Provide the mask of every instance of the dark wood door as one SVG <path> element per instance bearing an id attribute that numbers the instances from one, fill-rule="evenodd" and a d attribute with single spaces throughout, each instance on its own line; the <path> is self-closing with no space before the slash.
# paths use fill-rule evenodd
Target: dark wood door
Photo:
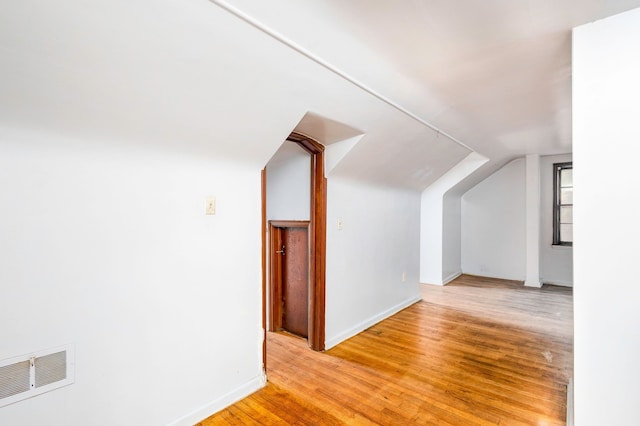
<path id="1" fill-rule="evenodd" d="M 282 239 L 284 247 L 282 258 L 282 328 L 291 333 L 307 338 L 308 334 L 309 277 L 308 256 L 308 228 L 283 228 L 282 233 Z"/>
<path id="2" fill-rule="evenodd" d="M 310 272 L 309 221 L 269 221 L 269 229 L 271 253 L 269 286 L 270 290 L 270 321 L 269 330 L 274 331 L 284 330 L 305 338 L 309 338 Z"/>

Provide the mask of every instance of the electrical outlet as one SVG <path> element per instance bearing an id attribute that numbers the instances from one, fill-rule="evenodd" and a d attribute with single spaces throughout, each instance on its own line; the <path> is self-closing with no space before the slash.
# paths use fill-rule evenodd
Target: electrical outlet
<path id="1" fill-rule="evenodd" d="M 206 205 L 205 214 L 208 215 L 215 215 L 216 213 L 215 208 L 216 210 L 216 202 L 215 197 L 207 197 L 206 200 Z"/>

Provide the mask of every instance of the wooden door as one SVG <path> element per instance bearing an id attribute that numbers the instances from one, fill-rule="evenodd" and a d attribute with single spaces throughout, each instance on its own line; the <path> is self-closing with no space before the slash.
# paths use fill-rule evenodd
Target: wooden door
<path id="1" fill-rule="evenodd" d="M 309 276 L 308 263 L 308 233 L 306 228 L 283 228 L 283 236 L 284 252 L 281 257 L 283 265 L 282 272 L 282 328 L 289 332 L 305 338 L 308 337 L 308 281 Z"/>
<path id="2" fill-rule="evenodd" d="M 271 331 L 283 330 L 308 339 L 309 331 L 309 235 L 308 221 L 296 222 L 292 221 L 280 222 L 274 221 L 270 223 L 271 255 L 271 304 Z"/>

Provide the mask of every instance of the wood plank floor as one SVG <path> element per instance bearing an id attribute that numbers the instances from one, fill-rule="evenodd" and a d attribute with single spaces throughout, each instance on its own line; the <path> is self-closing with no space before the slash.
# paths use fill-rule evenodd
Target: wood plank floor
<path id="1" fill-rule="evenodd" d="M 573 369 L 572 358 L 572 290 L 563 287 L 545 286 L 541 289 L 525 288 L 522 283 L 469 276 L 463 276 L 444 287 L 422 285 L 423 300 L 324 353 L 311 352 L 304 341 L 287 335 L 268 333 L 268 383 L 266 387 L 232 406 L 201 422 L 197 426 L 224 425 L 407 425 L 564 425 L 566 414 L 566 385 Z"/>

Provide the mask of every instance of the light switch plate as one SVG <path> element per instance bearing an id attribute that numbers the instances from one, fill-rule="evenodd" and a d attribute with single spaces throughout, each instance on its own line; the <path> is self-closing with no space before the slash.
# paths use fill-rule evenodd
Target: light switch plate
<path id="1" fill-rule="evenodd" d="M 208 215 L 215 215 L 216 213 L 216 202 L 215 197 L 207 197 L 206 200 L 206 205 L 205 214 Z"/>

